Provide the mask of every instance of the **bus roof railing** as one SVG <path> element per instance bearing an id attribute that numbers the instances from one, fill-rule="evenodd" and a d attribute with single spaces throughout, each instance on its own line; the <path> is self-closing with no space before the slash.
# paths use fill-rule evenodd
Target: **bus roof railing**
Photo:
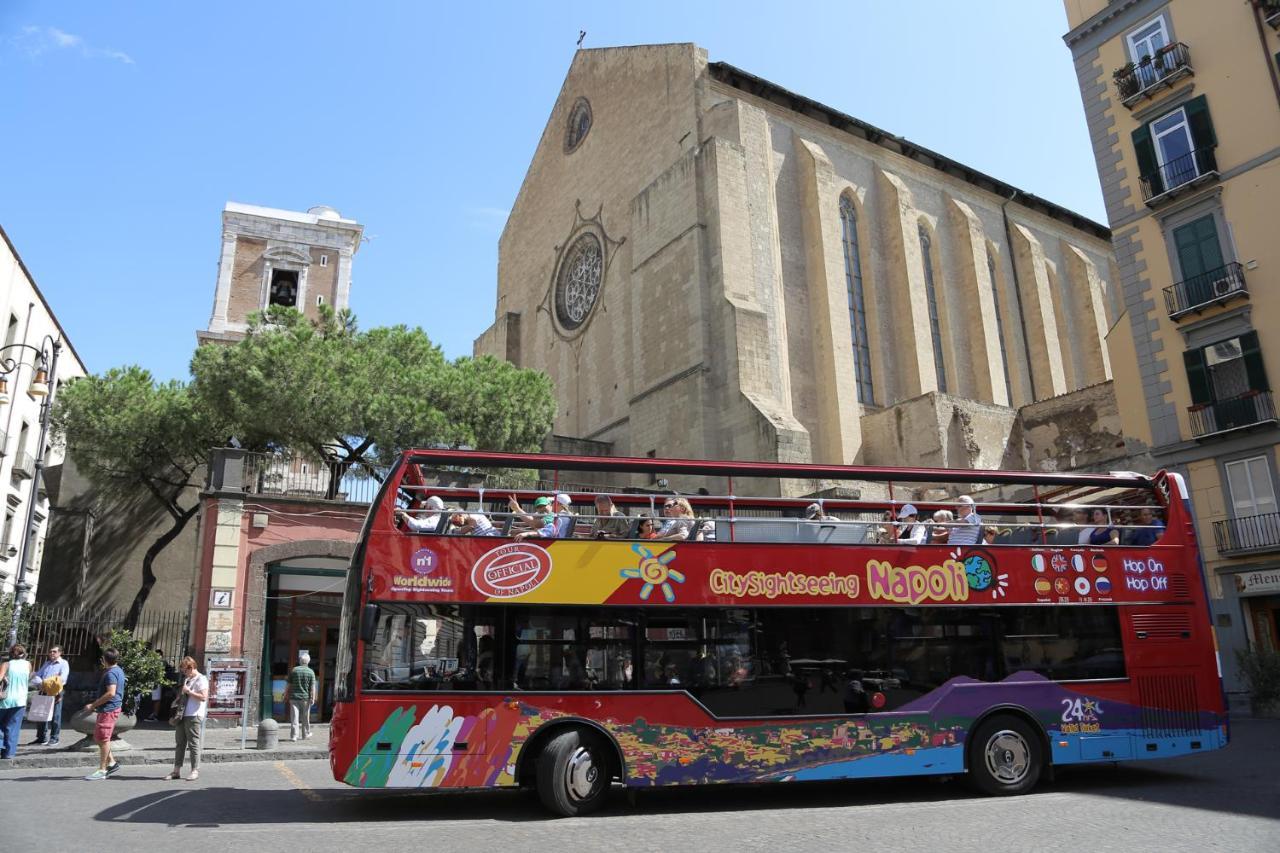
<path id="1" fill-rule="evenodd" d="M 741 477 L 774 477 L 790 479 L 819 479 L 938 483 L 976 483 L 997 485 L 1080 486 L 1152 488 L 1151 478 L 1129 472 L 1110 474 L 1010 471 L 908 467 L 848 466 L 768 462 L 581 456 L 549 454 L 523 454 L 488 451 L 423 449 L 405 451 L 403 457 L 411 464 L 455 465 L 488 468 L 528 468 L 549 470 Z"/>

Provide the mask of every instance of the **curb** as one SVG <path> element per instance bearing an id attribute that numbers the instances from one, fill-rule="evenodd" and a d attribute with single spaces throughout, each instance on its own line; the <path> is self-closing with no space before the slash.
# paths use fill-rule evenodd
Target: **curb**
<path id="1" fill-rule="evenodd" d="M 251 749 L 243 751 L 226 751 L 212 750 L 201 754 L 201 763 L 225 763 L 304 760 L 319 760 L 328 758 L 328 750 L 289 750 L 261 751 Z M 0 762 L 0 770 L 11 770 L 50 769 L 84 767 L 97 767 L 98 761 L 97 753 L 77 753 L 59 755 L 18 757 Z M 121 766 L 159 765 L 172 765 L 172 751 L 158 752 L 155 756 L 123 753 L 115 758 Z"/>

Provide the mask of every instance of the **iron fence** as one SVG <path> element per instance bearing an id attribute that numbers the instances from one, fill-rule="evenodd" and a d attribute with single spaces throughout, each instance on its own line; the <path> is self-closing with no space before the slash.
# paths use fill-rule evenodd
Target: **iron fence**
<path id="1" fill-rule="evenodd" d="M 1277 415 L 1271 392 L 1254 390 L 1243 395 L 1190 407 L 1189 412 L 1191 429 L 1194 437 L 1199 438 L 1222 432 L 1277 420 Z"/>
<path id="2" fill-rule="evenodd" d="M 1204 176 L 1216 174 L 1217 168 L 1214 146 L 1205 146 L 1166 161 L 1154 171 L 1141 176 L 1140 181 L 1144 202 L 1151 203 L 1174 190 L 1192 183 Z"/>
<path id="3" fill-rule="evenodd" d="M 36 603 L 23 609 L 19 627 L 19 640 L 27 646 L 29 660 L 42 661 L 49 647 L 57 645 L 71 664 L 73 671 L 95 670 L 104 643 L 113 630 L 124 627 L 128 612 L 125 608 L 88 610 L 75 607 L 55 607 Z M 189 648 L 189 618 L 186 611 L 144 612 L 132 633 L 153 648 L 161 650 L 165 661 L 174 667 Z"/>
<path id="4" fill-rule="evenodd" d="M 1174 80 L 1191 73 L 1191 67 L 1188 46 L 1182 43 L 1176 42 L 1162 48 L 1153 56 L 1144 57 L 1141 61 L 1129 64 L 1116 71 L 1113 75 L 1119 96 L 1126 103 L 1162 83 L 1170 83 Z"/>
<path id="5" fill-rule="evenodd" d="M 1280 547 L 1280 513 L 1264 513 L 1256 515 L 1215 521 L 1213 526 L 1215 541 L 1218 551 L 1223 554 L 1230 554 L 1236 552 L 1270 549 Z"/>
<path id="6" fill-rule="evenodd" d="M 386 472 L 381 468 L 360 462 L 342 462 L 322 460 L 302 455 L 282 453 L 245 453 L 244 458 L 244 490 L 249 493 L 359 503 L 371 503 L 376 496 Z"/>

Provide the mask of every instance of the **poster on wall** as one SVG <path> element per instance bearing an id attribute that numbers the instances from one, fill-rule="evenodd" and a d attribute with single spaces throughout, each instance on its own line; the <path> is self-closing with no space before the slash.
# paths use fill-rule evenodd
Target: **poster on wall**
<path id="1" fill-rule="evenodd" d="M 218 717 L 241 717 L 245 712 L 249 689 L 249 675 L 247 661 L 243 659 L 215 659 L 208 662 L 210 688 L 208 706 L 208 715 Z"/>

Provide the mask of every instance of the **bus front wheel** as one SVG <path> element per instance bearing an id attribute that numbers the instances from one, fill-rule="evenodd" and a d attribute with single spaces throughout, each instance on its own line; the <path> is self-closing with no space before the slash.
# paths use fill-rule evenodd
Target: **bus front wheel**
<path id="1" fill-rule="evenodd" d="M 998 715 L 985 721 L 972 733 L 969 760 L 969 774 L 972 782 L 981 792 L 991 795 L 1015 795 L 1029 792 L 1039 780 L 1044 764 L 1042 740 L 1032 726 L 1022 719 L 1011 715 Z"/>
<path id="2" fill-rule="evenodd" d="M 555 736 L 543 749 L 537 760 L 537 790 L 544 805 L 553 812 L 565 816 L 575 816 L 585 814 L 597 808 L 605 800 L 611 781 L 608 754 L 599 740 L 578 729 L 571 729 Z"/>

